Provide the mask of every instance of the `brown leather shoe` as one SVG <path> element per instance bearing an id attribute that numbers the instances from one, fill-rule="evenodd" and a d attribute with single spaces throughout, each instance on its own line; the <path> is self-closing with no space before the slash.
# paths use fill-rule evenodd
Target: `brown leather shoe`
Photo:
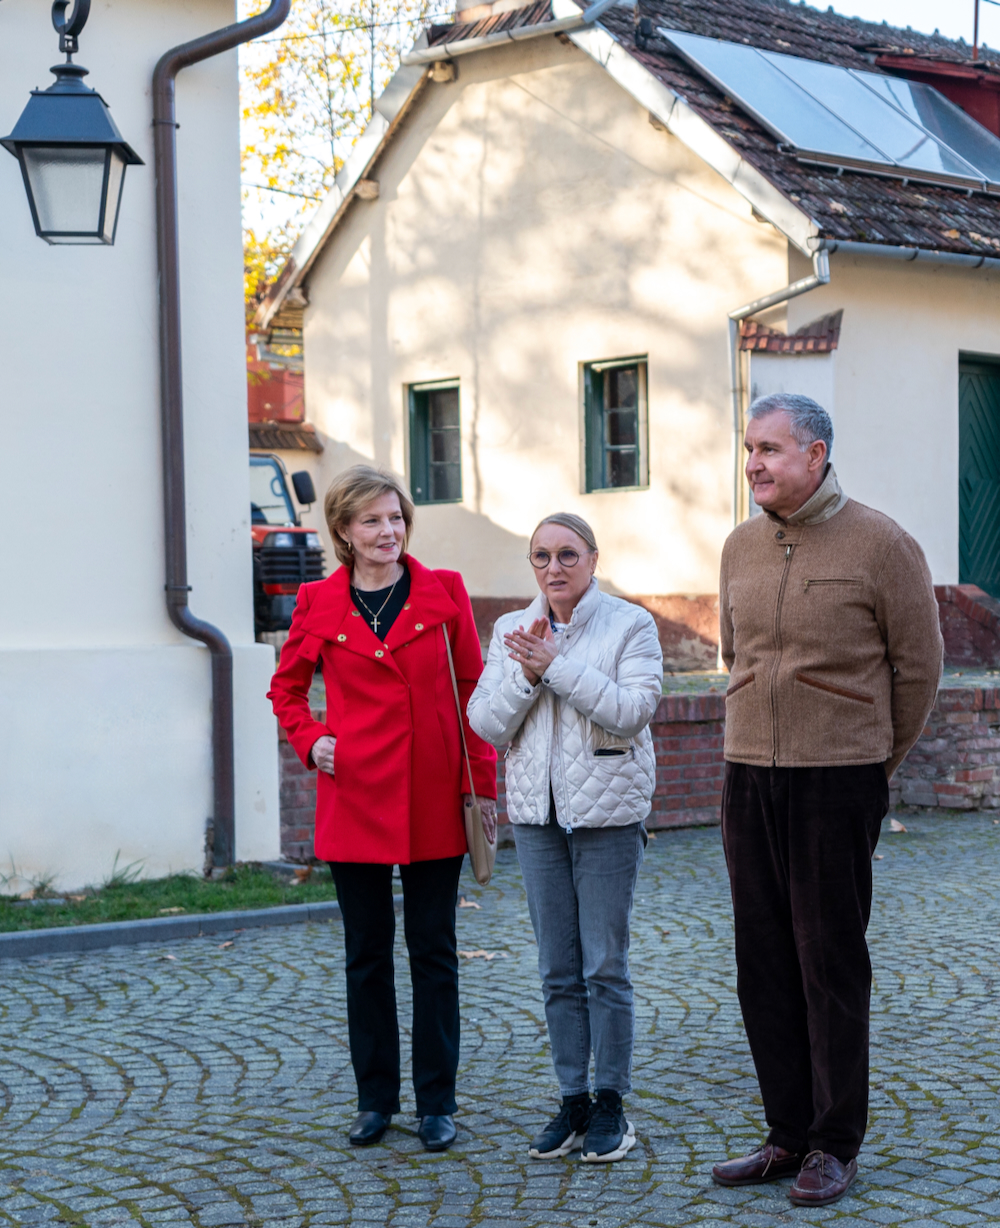
<path id="1" fill-rule="evenodd" d="M 712 1170 L 712 1178 L 718 1184 L 724 1186 L 741 1186 L 769 1182 L 797 1174 L 802 1163 L 801 1153 L 790 1152 L 776 1145 L 768 1143 L 749 1155 L 716 1164 Z"/>
<path id="2" fill-rule="evenodd" d="M 800 1206 L 823 1206 L 833 1203 L 845 1195 L 857 1175 L 857 1161 L 853 1158 L 845 1165 L 830 1154 L 815 1149 L 807 1155 L 798 1174 L 787 1195 L 793 1204 Z"/>

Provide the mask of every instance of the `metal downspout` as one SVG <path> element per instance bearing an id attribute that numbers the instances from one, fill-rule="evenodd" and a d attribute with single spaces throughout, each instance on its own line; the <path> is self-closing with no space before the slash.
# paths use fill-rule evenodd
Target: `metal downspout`
<path id="1" fill-rule="evenodd" d="M 232 649 L 223 631 L 192 614 L 188 605 L 187 540 L 183 428 L 182 366 L 177 188 L 175 78 L 181 69 L 231 49 L 280 26 L 288 15 L 291 0 L 272 0 L 268 8 L 259 15 L 175 47 L 160 58 L 153 73 L 153 110 L 160 328 L 160 374 L 166 590 L 166 604 L 171 621 L 181 632 L 207 645 L 211 654 L 212 686 L 213 817 L 210 821 L 214 865 L 232 865 L 235 852 L 235 805 Z"/>
<path id="2" fill-rule="evenodd" d="M 732 393 L 734 450 L 733 496 L 733 524 L 739 523 L 742 486 L 742 450 L 744 385 L 742 364 L 738 343 L 740 321 L 750 316 L 829 283 L 830 279 L 829 255 L 824 248 L 813 253 L 813 271 L 811 275 L 729 313 L 729 349 Z"/>

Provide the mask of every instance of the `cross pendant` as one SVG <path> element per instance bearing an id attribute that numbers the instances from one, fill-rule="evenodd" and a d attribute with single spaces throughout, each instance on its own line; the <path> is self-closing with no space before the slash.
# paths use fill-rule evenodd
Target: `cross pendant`
<path id="1" fill-rule="evenodd" d="M 375 634 L 378 635 L 379 620 L 378 616 L 373 616 L 373 629 Z"/>

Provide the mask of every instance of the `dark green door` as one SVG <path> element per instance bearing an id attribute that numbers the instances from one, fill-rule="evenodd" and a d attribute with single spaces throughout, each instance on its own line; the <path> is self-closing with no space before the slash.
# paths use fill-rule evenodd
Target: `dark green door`
<path id="1" fill-rule="evenodd" d="M 994 597 L 1000 597 L 1000 364 L 962 359 L 960 364 L 959 415 L 960 444 L 959 463 L 959 561 L 960 583 L 975 584 Z"/>

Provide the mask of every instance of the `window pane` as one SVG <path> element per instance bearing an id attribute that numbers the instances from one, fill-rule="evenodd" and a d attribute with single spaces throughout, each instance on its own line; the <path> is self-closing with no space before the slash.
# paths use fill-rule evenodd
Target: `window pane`
<path id="1" fill-rule="evenodd" d="M 459 406 L 458 389 L 442 389 L 429 392 L 429 416 L 431 429 L 459 426 Z"/>
<path id="2" fill-rule="evenodd" d="M 638 367 L 623 367 L 609 370 L 609 384 L 608 409 L 637 407 L 638 401 Z"/>
<path id="3" fill-rule="evenodd" d="M 431 462 L 436 463 L 458 463 L 460 459 L 460 433 L 456 430 L 440 430 L 431 432 L 430 440 L 431 444 Z"/>
<path id="4" fill-rule="evenodd" d="M 608 471 L 609 485 L 613 487 L 632 486 L 638 485 L 637 452 L 633 450 L 613 452 L 608 453 Z"/>
<path id="5" fill-rule="evenodd" d="M 635 446 L 637 442 L 637 413 L 633 410 L 618 412 L 610 412 L 607 416 L 607 444 L 612 447 L 619 446 Z"/>
<path id="6" fill-rule="evenodd" d="M 439 501 L 458 500 L 461 496 L 460 467 L 457 465 L 431 465 L 431 501 Z"/>
<path id="7" fill-rule="evenodd" d="M 294 524 L 294 514 L 288 501 L 284 479 L 275 462 L 265 459 L 251 458 L 249 474 L 250 480 L 251 523 L 265 523 L 273 525 L 283 525 Z"/>

